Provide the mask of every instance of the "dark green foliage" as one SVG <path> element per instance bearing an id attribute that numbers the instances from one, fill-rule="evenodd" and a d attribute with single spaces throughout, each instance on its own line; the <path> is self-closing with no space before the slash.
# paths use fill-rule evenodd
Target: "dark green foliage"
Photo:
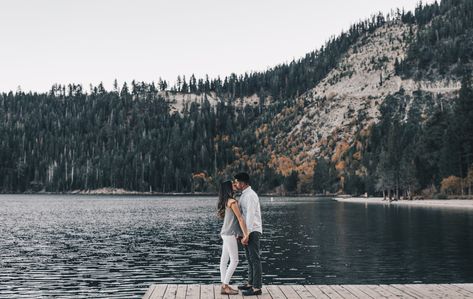
<path id="1" fill-rule="evenodd" d="M 428 77 L 433 78 L 438 75 L 445 76 L 451 75 L 459 78 L 463 76 L 466 70 L 472 70 L 473 46 L 473 0 L 443 0 L 438 6 L 437 2 L 430 5 L 425 5 L 419 4 L 415 12 L 415 18 L 406 17 L 405 22 L 415 22 L 419 27 L 415 40 L 409 47 L 406 59 L 396 66 L 397 72 L 402 75 L 419 79 Z"/>
<path id="2" fill-rule="evenodd" d="M 78 189 L 93 189 L 103 187 L 118 187 L 131 190 L 169 192 L 180 192 L 191 191 L 193 173 L 202 171 L 213 175 L 234 159 L 231 149 L 233 139 L 228 142 L 213 139 L 218 135 L 235 136 L 236 140 L 241 141 L 235 132 L 246 128 L 256 115 L 250 112 L 243 117 L 245 121 L 235 125 L 243 112 L 237 113 L 222 104 L 212 108 L 208 101 L 186 107 L 181 114 L 170 114 L 168 105 L 153 86 L 133 82 L 130 94 L 126 83 L 121 91 L 106 92 L 101 86 L 95 87 L 89 95 L 83 94 L 80 86 L 70 86 L 66 89 L 56 85 L 49 94 L 8 93 L 0 96 L 0 118 L 2 122 L 0 129 L 0 189 L 4 192 L 20 192 L 28 190 L 64 191 Z M 254 140 L 248 137 L 248 143 Z"/>
<path id="3" fill-rule="evenodd" d="M 330 163 L 326 159 L 320 158 L 317 162 L 314 172 L 313 179 L 313 186 L 314 192 L 320 194 L 324 194 L 331 189 L 331 185 L 335 178 L 331 177 L 334 172 L 330 170 Z"/>
<path id="4" fill-rule="evenodd" d="M 284 186 L 287 192 L 294 192 L 297 190 L 298 176 L 298 172 L 296 171 L 292 171 L 284 180 Z"/>
<path id="5" fill-rule="evenodd" d="M 345 192 L 352 195 L 357 196 L 358 196 L 364 193 L 366 189 L 365 186 L 364 178 L 355 174 L 353 174 L 346 177 L 345 186 Z"/>
<path id="6" fill-rule="evenodd" d="M 454 109 L 454 119 L 451 121 L 455 124 L 452 134 L 456 142 L 460 167 L 460 176 L 464 177 L 467 173 L 467 169 L 473 164 L 473 81 L 471 75 L 465 75 L 463 78 L 459 96 Z"/>
<path id="7" fill-rule="evenodd" d="M 412 196 L 413 192 L 433 186 L 438 190 L 442 179 L 451 175 L 464 178 L 473 161 L 473 92 L 471 76 L 467 76 L 463 79 L 459 97 L 450 105 L 446 102 L 440 105 L 434 104 L 430 94 L 418 92 L 414 93 L 408 116 L 403 122 L 398 119 L 406 113 L 404 102 L 412 100 L 401 92 L 387 98 L 381 109 L 383 115 L 380 123 L 375 126 L 369 142 L 370 146 L 365 153 L 368 157 L 364 159 L 363 163 L 368 170 L 368 176 L 376 177 L 375 190 L 379 192 L 391 192 L 398 198 L 403 192 L 405 196 Z M 429 119 L 424 122 L 420 121 L 418 109 L 424 109 L 431 109 Z"/>

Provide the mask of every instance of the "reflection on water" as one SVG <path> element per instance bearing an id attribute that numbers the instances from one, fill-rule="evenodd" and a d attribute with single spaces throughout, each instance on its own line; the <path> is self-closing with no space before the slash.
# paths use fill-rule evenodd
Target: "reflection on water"
<path id="1" fill-rule="evenodd" d="M 0 297 L 29 298 L 56 296 L 63 298 L 91 297 L 96 298 L 140 298 L 151 283 L 217 283 L 219 279 L 218 265 L 221 241 L 218 234 L 221 224 L 215 213 L 215 197 L 156 197 L 70 196 L 0 196 Z M 283 283 L 318 284 L 347 283 L 473 282 L 473 266 L 470 259 L 473 248 L 473 213 L 468 211 L 405 207 L 340 203 L 327 199 L 299 198 L 276 198 L 272 201 L 262 198 L 264 232 L 262 240 L 264 283 Z M 242 279 L 246 264 L 243 257 L 234 277 L 235 282 Z"/>

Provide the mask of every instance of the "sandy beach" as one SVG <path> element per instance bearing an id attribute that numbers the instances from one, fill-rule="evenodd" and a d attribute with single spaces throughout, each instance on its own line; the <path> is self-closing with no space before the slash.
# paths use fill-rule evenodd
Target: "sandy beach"
<path id="1" fill-rule="evenodd" d="M 387 200 L 384 201 L 383 198 L 374 197 L 370 198 L 366 198 L 350 197 L 347 198 L 335 197 L 335 200 L 342 202 L 372 204 L 394 205 L 401 206 L 408 206 L 431 207 L 449 208 L 464 209 L 473 209 L 473 200 L 462 200 L 458 199 L 446 200 L 436 200 L 432 199 L 424 200 L 411 200 L 413 201 L 406 200 L 394 201 L 390 202 Z"/>

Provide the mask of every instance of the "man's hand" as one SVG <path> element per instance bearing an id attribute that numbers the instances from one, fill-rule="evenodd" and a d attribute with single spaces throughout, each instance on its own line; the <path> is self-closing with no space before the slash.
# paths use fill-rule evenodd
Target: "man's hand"
<path id="1" fill-rule="evenodd" d="M 241 240 L 241 243 L 246 246 L 248 245 L 249 240 L 249 236 L 245 236 L 247 237 L 243 237 Z"/>

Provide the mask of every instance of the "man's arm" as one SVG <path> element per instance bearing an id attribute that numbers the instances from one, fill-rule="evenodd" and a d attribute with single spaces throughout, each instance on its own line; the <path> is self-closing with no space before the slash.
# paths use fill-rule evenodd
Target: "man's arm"
<path id="1" fill-rule="evenodd" d="M 252 195 L 246 198 L 246 212 L 245 219 L 247 227 L 249 233 L 253 232 L 254 221 L 256 212 L 255 210 L 256 208 L 256 201 L 258 200 L 256 196 Z"/>

